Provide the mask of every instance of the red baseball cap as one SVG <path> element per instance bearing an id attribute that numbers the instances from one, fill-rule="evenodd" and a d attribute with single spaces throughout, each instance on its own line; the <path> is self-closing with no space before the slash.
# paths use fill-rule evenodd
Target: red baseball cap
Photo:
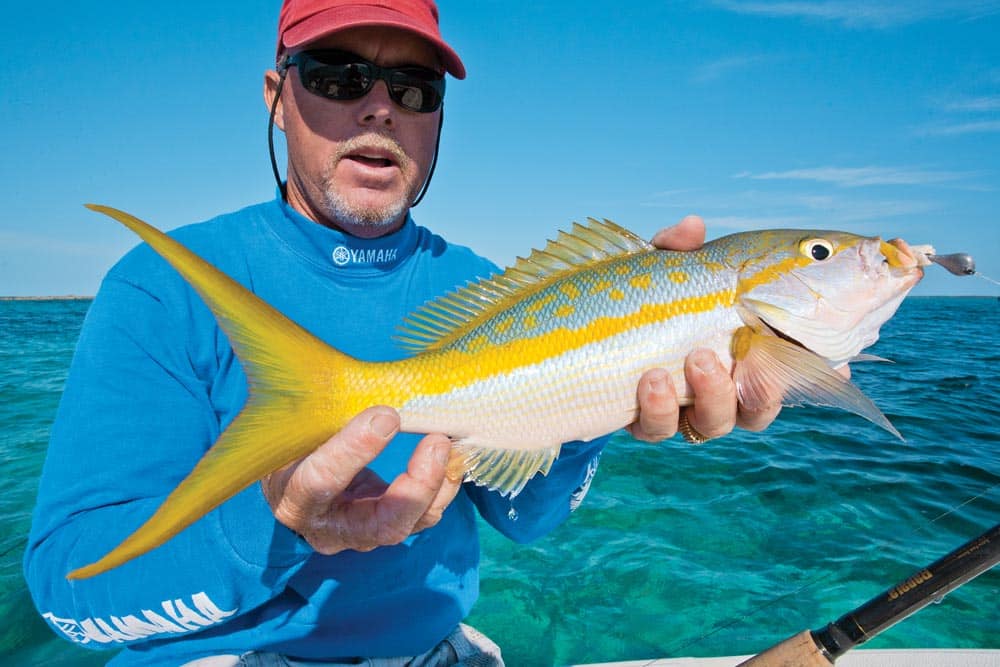
<path id="1" fill-rule="evenodd" d="M 284 0 L 279 17 L 277 55 L 278 61 L 285 51 L 304 45 L 323 37 L 348 28 L 364 26 L 385 26 L 399 28 L 420 36 L 433 44 L 438 51 L 447 72 L 459 80 L 466 77 L 465 67 L 455 51 L 443 39 L 440 33 L 437 8 L 433 0 Z"/>

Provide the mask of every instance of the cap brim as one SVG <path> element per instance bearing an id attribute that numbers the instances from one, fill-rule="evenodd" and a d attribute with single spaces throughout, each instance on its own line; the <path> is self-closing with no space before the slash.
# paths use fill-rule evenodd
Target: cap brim
<path id="1" fill-rule="evenodd" d="M 366 6 L 362 8 L 356 7 L 334 7 L 313 15 L 296 25 L 289 27 L 283 34 L 279 48 L 279 57 L 282 50 L 291 50 L 343 30 L 356 27 L 381 26 L 398 28 L 415 34 L 427 40 L 438 50 L 446 71 L 457 79 L 465 79 L 466 73 L 464 65 L 455 51 L 436 34 L 407 16 L 386 8 Z"/>

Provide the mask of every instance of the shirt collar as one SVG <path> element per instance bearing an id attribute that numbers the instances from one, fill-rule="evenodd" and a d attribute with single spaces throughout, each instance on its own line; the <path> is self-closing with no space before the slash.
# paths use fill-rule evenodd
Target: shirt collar
<path id="1" fill-rule="evenodd" d="M 324 226 L 304 216 L 289 205 L 279 194 L 277 202 L 282 214 L 273 226 L 275 232 L 297 253 L 322 270 L 340 275 L 376 275 L 392 271 L 412 255 L 417 245 L 417 228 L 409 213 L 403 225 L 398 231 L 379 237 L 370 239 L 359 238 L 339 230 Z"/>

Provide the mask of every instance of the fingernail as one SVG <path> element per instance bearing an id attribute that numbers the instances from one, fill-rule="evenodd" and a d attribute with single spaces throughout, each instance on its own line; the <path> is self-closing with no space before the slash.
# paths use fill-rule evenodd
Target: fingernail
<path id="1" fill-rule="evenodd" d="M 369 428 L 373 433 L 382 438 L 388 438 L 396 432 L 397 428 L 397 420 L 390 415 L 385 413 L 377 413 L 371 419 L 369 423 Z"/>
<path id="2" fill-rule="evenodd" d="M 450 454 L 451 444 L 449 441 L 444 441 L 435 445 L 434 454 L 435 458 L 440 465 L 445 466 L 448 464 Z"/>
<path id="3" fill-rule="evenodd" d="M 655 377 L 650 379 L 648 383 L 649 392 L 656 394 L 664 394 L 667 388 L 667 384 L 665 379 L 661 377 Z"/>
<path id="4" fill-rule="evenodd" d="M 718 363 L 715 358 L 715 355 L 709 350 L 700 349 L 692 352 L 692 362 L 696 368 L 706 375 L 711 375 L 716 373 L 719 369 Z"/>

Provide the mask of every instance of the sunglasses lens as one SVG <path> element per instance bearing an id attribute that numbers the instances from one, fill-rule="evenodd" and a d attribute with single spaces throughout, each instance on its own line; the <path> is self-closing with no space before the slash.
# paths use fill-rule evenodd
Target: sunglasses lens
<path id="1" fill-rule="evenodd" d="M 371 87 L 373 81 L 370 70 L 364 63 L 342 64 L 329 64 L 314 60 L 300 64 L 299 69 L 303 85 L 309 91 L 327 98 L 338 100 L 348 100 L 358 98 L 366 94 Z"/>
<path id="2" fill-rule="evenodd" d="M 349 52 L 337 51 L 316 51 L 312 52 L 301 52 L 292 58 L 291 63 L 297 66 L 302 84 L 310 92 L 332 100 L 348 100 L 357 99 L 369 93 L 377 77 L 385 80 L 388 86 L 390 97 L 399 105 L 409 110 L 424 113 L 435 111 L 441 105 L 446 84 L 442 75 L 430 69 L 419 67 L 380 68 Z"/>
<path id="3" fill-rule="evenodd" d="M 444 79 L 429 72 L 430 76 L 419 70 L 397 70 L 392 73 L 389 84 L 390 96 L 399 104 L 409 110 L 420 112 L 430 112 L 436 110 L 440 105 L 443 97 L 444 87 Z"/>

